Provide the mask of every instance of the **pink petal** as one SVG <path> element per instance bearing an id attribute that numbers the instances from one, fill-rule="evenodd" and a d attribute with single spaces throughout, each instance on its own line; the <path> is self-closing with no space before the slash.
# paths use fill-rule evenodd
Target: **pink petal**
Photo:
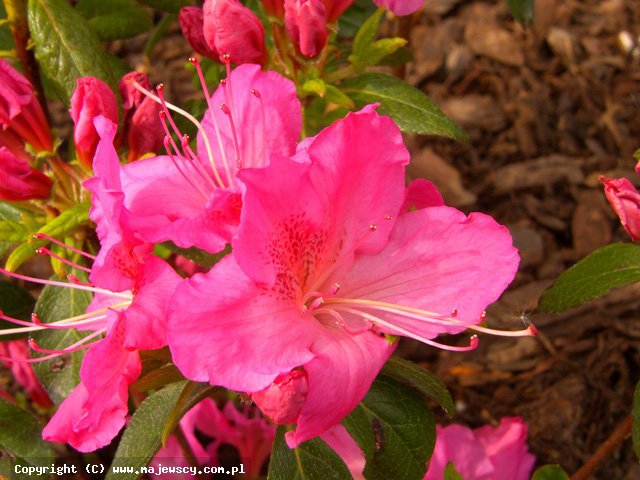
<path id="1" fill-rule="evenodd" d="M 623 226 L 633 241 L 640 240 L 640 194 L 629 180 L 625 178 L 614 179 L 601 177 L 600 181 L 604 184 L 606 197 L 619 218 Z"/>
<path id="2" fill-rule="evenodd" d="M 408 15 L 413 13 L 420 9 L 424 4 L 426 0 L 373 0 L 378 7 L 382 7 L 386 8 L 395 14 L 401 16 Z"/>
<path id="3" fill-rule="evenodd" d="M 380 317 L 420 337 L 432 338 L 441 333 L 458 333 L 465 330 L 467 323 L 478 323 L 485 308 L 497 299 L 512 280 L 518 267 L 519 257 L 507 229 L 482 213 L 473 213 L 468 216 L 451 207 L 432 207 L 400 215 L 388 244 L 378 255 L 359 255 L 349 273 L 336 274 L 333 279 L 341 285 L 340 298 L 377 300 L 425 310 L 448 316 L 456 308 L 459 324 L 434 325 L 423 320 L 402 318 L 390 313 L 381 313 Z M 389 327 L 380 327 L 383 332 L 408 335 Z"/>
<path id="4" fill-rule="evenodd" d="M 400 211 L 408 211 L 436 206 L 443 206 L 444 202 L 443 198 L 433 183 L 425 179 L 414 179 L 406 189 L 405 200 L 403 205 Z"/>
<path id="5" fill-rule="evenodd" d="M 341 458 L 345 463 L 349 470 L 354 480 L 365 480 L 363 473 L 365 466 L 365 457 L 362 451 L 343 425 L 338 424 L 333 427 L 321 435 L 321 439 L 327 443 Z"/>
<path id="6" fill-rule="evenodd" d="M 205 381 L 231 389 L 248 392 L 255 392 L 266 387 L 280 374 L 309 361 L 314 355 L 309 349 L 322 326 L 309 315 L 302 314 L 297 306 L 279 299 L 278 292 L 258 287 L 244 275 L 231 256 L 223 258 L 208 274 L 198 274 L 182 283 L 178 288 L 168 307 L 169 343 L 175 363 L 185 376 L 195 381 Z"/>
<path id="7" fill-rule="evenodd" d="M 395 348 L 396 344 L 392 345 L 383 337 L 368 331 L 358 335 L 346 334 L 343 329 L 329 327 L 324 329 L 324 335 L 318 337 L 312 349 L 318 355 L 304 366 L 308 374 L 308 395 L 299 415 L 296 431 L 286 433 L 286 441 L 290 448 L 294 448 L 301 443 L 323 433 L 337 424 L 356 407 L 366 394 L 371 384 Z"/>

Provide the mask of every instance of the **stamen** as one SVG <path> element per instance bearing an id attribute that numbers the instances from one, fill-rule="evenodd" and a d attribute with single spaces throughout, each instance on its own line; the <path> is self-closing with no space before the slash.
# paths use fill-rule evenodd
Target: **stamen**
<path id="1" fill-rule="evenodd" d="M 201 123 L 192 115 L 184 110 L 170 103 L 165 101 L 164 104 L 168 109 L 182 115 L 194 124 L 202 136 L 209 161 L 211 166 L 216 180 L 221 188 L 224 188 L 225 186 L 216 168 L 210 143 L 205 130 Z M 131 82 L 134 88 L 153 100 L 162 105 L 160 98 L 144 88 L 136 81 Z"/>
<path id="2" fill-rule="evenodd" d="M 34 324 L 38 326 L 42 329 L 65 330 L 74 329 L 80 326 L 84 326 L 103 320 L 107 318 L 106 314 L 94 316 L 85 321 L 78 322 L 70 324 L 68 323 L 61 325 L 57 322 L 49 323 L 43 323 L 39 318 L 36 313 L 32 313 L 31 317 Z"/>
<path id="3" fill-rule="evenodd" d="M 40 232 L 33 235 L 33 238 L 38 239 L 45 239 L 50 242 L 54 243 L 67 249 L 73 252 L 77 253 L 90 259 L 95 260 L 97 257 L 81 250 L 70 246 L 54 238 L 43 233 Z"/>
<path id="4" fill-rule="evenodd" d="M 48 280 L 31 277 L 23 275 L 0 268 L 0 273 L 8 276 L 14 278 L 27 281 L 34 283 L 46 285 L 61 286 L 59 287 L 74 288 L 80 290 L 89 291 L 95 293 L 104 293 L 113 296 L 130 299 L 132 295 L 118 292 L 113 292 L 103 289 L 95 287 L 90 287 L 82 285 L 77 285 L 70 283 Z"/>
<path id="5" fill-rule="evenodd" d="M 189 135 L 185 134 L 181 140 L 182 148 L 186 158 L 190 160 L 191 164 L 199 175 L 214 188 L 216 188 L 215 183 L 208 172 L 204 168 L 201 164 L 197 156 L 193 151 L 189 145 L 190 140 Z"/>
<path id="6" fill-rule="evenodd" d="M 262 124 L 262 128 L 261 135 L 257 138 L 264 138 L 265 134 L 266 122 L 266 117 L 265 113 L 264 104 L 260 93 L 257 89 L 251 88 L 250 92 L 260 103 L 260 107 Z M 259 158 L 261 162 L 259 166 L 263 167 L 266 166 L 265 151 L 264 146 L 264 142 L 258 141 L 258 145 L 260 146 L 260 153 Z M 252 137 L 250 136 L 252 142 L 255 135 Z M 249 151 L 255 151 L 255 148 L 253 148 Z M 249 161 L 253 159 L 251 159 L 244 159 Z"/>
<path id="7" fill-rule="evenodd" d="M 85 349 L 90 347 L 94 342 L 87 344 L 90 340 L 106 332 L 106 328 L 103 328 L 88 335 L 77 342 L 63 349 L 47 349 L 40 347 L 34 339 L 29 339 L 28 342 L 31 349 L 39 353 L 52 354 L 57 355 L 61 355 Z"/>
<path id="8" fill-rule="evenodd" d="M 1 309 L 0 311 L 0 319 L 14 324 L 26 326 L 32 326 L 32 323 L 27 321 L 22 320 L 7 316 Z M 2 334 L 3 330 L 0 330 L 0 334 Z"/>
<path id="9" fill-rule="evenodd" d="M 206 81 L 199 62 L 197 58 L 191 57 L 189 60 L 195 67 L 205 98 L 208 108 L 211 114 L 211 118 L 225 169 L 226 176 L 230 186 L 233 186 L 233 178 L 230 171 L 228 161 L 226 154 L 226 151 L 223 146 L 222 139 L 217 121 L 214 112 L 214 108 L 212 100 L 207 88 Z M 212 154 L 209 159 L 217 179 L 218 179 L 224 189 L 224 185 L 218 175 L 215 166 Z M 206 137 L 206 132 L 202 134 Z"/>
<path id="10" fill-rule="evenodd" d="M 351 335 L 358 335 L 363 333 L 372 329 L 374 325 L 371 321 L 365 321 L 363 327 L 359 329 L 354 329 L 350 328 L 348 324 L 341 315 L 337 312 L 331 309 L 325 308 L 320 308 L 314 311 L 315 314 L 327 314 L 331 316 L 336 320 L 336 324 L 342 328 L 345 331 Z"/>
<path id="11" fill-rule="evenodd" d="M 200 186 L 193 181 L 186 173 L 180 165 L 177 158 L 182 158 L 172 137 L 167 133 L 164 139 L 164 146 L 167 153 L 173 164 L 176 169 L 185 180 L 197 191 L 206 199 L 208 200 L 208 195 L 204 192 Z M 172 153 L 171 146 L 173 146 L 176 152 L 176 156 Z M 165 129 L 168 132 L 166 125 L 162 122 Z"/>
<path id="12" fill-rule="evenodd" d="M 226 115 L 229 121 L 232 134 L 234 150 L 235 155 L 236 159 L 236 168 L 241 169 L 242 165 L 239 153 L 239 147 L 237 135 L 234 121 L 230 111 L 226 104 L 222 103 L 220 106 L 220 108 Z M 226 89 L 224 89 L 225 97 L 227 97 Z"/>
<path id="13" fill-rule="evenodd" d="M 468 324 L 467 328 L 480 332 L 489 334 L 497 336 L 510 337 L 536 336 L 537 331 L 533 325 L 531 325 L 524 330 L 510 331 L 503 331 L 472 324 Z"/>
<path id="14" fill-rule="evenodd" d="M 47 255 L 58 260 L 59 261 L 74 268 L 90 273 L 91 269 L 80 265 L 70 261 L 52 252 L 48 248 L 42 247 L 35 250 L 35 253 L 42 255 Z"/>
<path id="15" fill-rule="evenodd" d="M 77 284 L 75 285 L 93 286 L 93 284 L 89 282 L 83 282 L 78 279 L 75 275 L 69 274 L 66 276 L 70 283 Z"/>

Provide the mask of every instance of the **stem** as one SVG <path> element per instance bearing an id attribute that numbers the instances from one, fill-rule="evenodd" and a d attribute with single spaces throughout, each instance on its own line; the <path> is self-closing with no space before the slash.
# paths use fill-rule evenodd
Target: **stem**
<path id="1" fill-rule="evenodd" d="M 29 30 L 27 20 L 27 4 L 26 0 L 3 0 L 11 30 L 15 43 L 17 56 L 21 65 L 23 72 L 34 88 L 37 97 L 43 111 L 48 122 L 50 122 L 50 116 L 39 73 L 39 67 L 35 59 L 33 51 L 27 48 L 30 40 Z"/>
<path id="2" fill-rule="evenodd" d="M 610 455 L 614 453 L 625 440 L 630 435 L 633 421 L 631 416 L 629 415 L 620 423 L 612 433 L 598 448 L 582 467 L 571 476 L 569 480 L 587 480 L 601 465 Z"/>

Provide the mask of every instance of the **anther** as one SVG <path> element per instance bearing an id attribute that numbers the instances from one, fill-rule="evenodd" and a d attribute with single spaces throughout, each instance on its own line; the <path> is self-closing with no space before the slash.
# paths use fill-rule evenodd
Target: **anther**
<path id="1" fill-rule="evenodd" d="M 222 54 L 220 57 L 223 63 L 228 64 L 232 63 L 231 62 L 231 57 L 229 53 L 224 53 L 226 54 Z"/>
<path id="2" fill-rule="evenodd" d="M 485 320 L 487 316 L 487 312 L 485 311 L 483 311 L 480 317 L 483 321 Z"/>
<path id="3" fill-rule="evenodd" d="M 192 56 L 188 58 L 188 60 L 191 64 L 196 65 L 194 64 L 198 63 L 198 61 L 196 57 Z"/>
<path id="4" fill-rule="evenodd" d="M 458 314 L 458 311 L 455 307 L 451 312 L 450 316 L 453 318 L 456 318 Z"/>
<path id="5" fill-rule="evenodd" d="M 535 326 L 531 324 L 531 325 L 528 326 L 528 330 L 530 331 L 531 336 L 537 336 L 539 332 Z"/>
<path id="6" fill-rule="evenodd" d="M 333 284 L 330 291 L 331 293 L 331 295 L 335 295 L 340 290 L 341 286 L 340 284 L 336 282 L 336 283 Z"/>
<path id="7" fill-rule="evenodd" d="M 260 92 L 256 89 L 252 88 L 251 90 L 250 88 L 250 93 L 257 98 L 261 99 L 261 95 Z"/>
<path id="8" fill-rule="evenodd" d="M 390 220 L 393 218 L 391 215 L 388 214 L 384 216 L 385 220 L 389 221 Z"/>
<path id="9" fill-rule="evenodd" d="M 230 111 L 226 104 L 222 103 L 221 105 L 220 103 L 220 110 L 222 110 L 226 115 L 230 115 Z"/>
<path id="10" fill-rule="evenodd" d="M 370 224 L 369 228 L 371 231 L 375 231 L 377 229 L 377 225 L 373 224 Z"/>
<path id="11" fill-rule="evenodd" d="M 31 320 L 34 324 L 38 325 L 42 325 L 43 323 L 39 317 L 34 311 L 32 314 L 31 312 Z"/>

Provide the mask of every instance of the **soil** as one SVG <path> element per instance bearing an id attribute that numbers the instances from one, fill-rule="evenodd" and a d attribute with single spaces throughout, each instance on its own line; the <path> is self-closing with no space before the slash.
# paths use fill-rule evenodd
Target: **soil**
<path id="1" fill-rule="evenodd" d="M 457 414 L 451 419 L 439 413 L 440 423 L 458 422 L 473 426 L 497 422 L 501 416 L 521 415 L 529 426 L 529 444 L 539 464 L 557 463 L 574 473 L 629 415 L 635 386 L 640 378 L 640 286 L 618 289 L 600 300 L 562 314 L 540 314 L 536 309 L 540 295 L 565 269 L 594 250 L 609 243 L 630 241 L 605 199 L 597 176 L 627 177 L 640 187 L 640 177 L 634 173 L 633 153 L 640 147 L 640 3 L 635 0 L 537 0 L 535 24 L 525 28 L 513 20 L 504 1 L 429 0 L 424 11 L 396 25 L 408 32 L 414 59 L 402 73 L 410 83 L 423 90 L 470 134 L 468 144 L 422 136 L 406 136 L 412 155 L 410 178 L 431 178 L 443 193 L 446 202 L 467 212 L 482 211 L 508 226 L 523 259 L 517 277 L 501 299 L 487 311 L 490 325 L 514 330 L 531 321 L 541 333 L 537 338 L 504 339 L 482 336 L 479 349 L 470 353 L 450 353 L 402 339 L 399 352 L 433 370 L 445 381 L 456 402 Z M 197 94 L 185 65 L 189 50 L 176 28 L 156 47 L 149 73 L 153 82 L 165 82 L 167 96 L 180 104 Z M 640 468 L 629 438 L 589 477 L 626 480 L 640 478 Z M 112 45 L 114 51 L 127 54 L 132 65 L 141 65 L 141 52 L 143 39 Z"/>

